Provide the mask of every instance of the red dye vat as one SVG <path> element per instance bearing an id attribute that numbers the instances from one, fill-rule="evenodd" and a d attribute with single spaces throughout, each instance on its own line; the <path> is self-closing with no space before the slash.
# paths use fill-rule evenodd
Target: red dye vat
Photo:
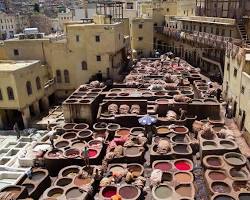
<path id="1" fill-rule="evenodd" d="M 104 188 L 104 189 L 102 193 L 103 197 L 107 198 L 111 198 L 112 196 L 116 195 L 117 192 L 115 187 L 108 187 Z"/>
<path id="2" fill-rule="evenodd" d="M 175 163 L 175 167 L 179 170 L 184 171 L 190 170 L 191 169 L 191 165 L 186 161 L 178 161 Z"/>
<path id="3" fill-rule="evenodd" d="M 92 149 L 91 148 L 88 152 L 88 155 L 91 159 L 91 157 L 95 157 L 97 155 L 97 151 Z"/>
<path id="4" fill-rule="evenodd" d="M 172 165 L 170 163 L 166 162 L 161 162 L 157 163 L 154 167 L 156 169 L 160 169 L 160 170 L 165 172 L 171 170 L 172 169 Z"/>

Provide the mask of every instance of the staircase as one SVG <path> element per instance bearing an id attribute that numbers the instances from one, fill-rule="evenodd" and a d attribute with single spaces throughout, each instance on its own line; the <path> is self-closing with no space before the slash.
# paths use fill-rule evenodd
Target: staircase
<path id="1" fill-rule="evenodd" d="M 241 38 L 246 44 L 250 46 L 250 39 L 247 34 L 245 27 L 244 22 L 241 18 L 238 22 L 237 20 L 237 24 L 238 30 L 240 34 Z"/>

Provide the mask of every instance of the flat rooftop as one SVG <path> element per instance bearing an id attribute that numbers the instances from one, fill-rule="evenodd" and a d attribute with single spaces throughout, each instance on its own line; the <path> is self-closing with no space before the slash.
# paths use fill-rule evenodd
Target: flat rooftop
<path id="1" fill-rule="evenodd" d="M 23 69 L 32 65 L 41 62 L 38 60 L 26 60 L 22 61 L 6 60 L 0 60 L 0 72 L 10 72 L 19 70 Z"/>

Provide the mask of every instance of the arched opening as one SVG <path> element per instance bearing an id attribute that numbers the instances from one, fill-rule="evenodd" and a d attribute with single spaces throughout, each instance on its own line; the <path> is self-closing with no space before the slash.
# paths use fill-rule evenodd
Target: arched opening
<path id="1" fill-rule="evenodd" d="M 26 82 L 26 87 L 27 93 L 28 95 L 32 95 L 32 89 L 31 82 L 29 81 Z"/>
<path id="2" fill-rule="evenodd" d="M 36 80 L 36 84 L 37 90 L 40 90 L 41 88 L 41 82 L 39 77 L 37 77 Z"/>
<path id="3" fill-rule="evenodd" d="M 7 87 L 7 92 L 9 101 L 10 100 L 14 100 L 14 93 L 12 88 L 11 87 Z"/>
<path id="4" fill-rule="evenodd" d="M 56 77 L 57 83 L 61 83 L 62 81 L 61 75 L 61 71 L 60 70 L 56 70 Z"/>
<path id="5" fill-rule="evenodd" d="M 87 63 L 84 61 L 81 62 L 82 70 L 87 70 Z"/>
<path id="6" fill-rule="evenodd" d="M 65 83 L 70 83 L 69 72 L 68 70 L 64 70 L 64 75 Z"/>

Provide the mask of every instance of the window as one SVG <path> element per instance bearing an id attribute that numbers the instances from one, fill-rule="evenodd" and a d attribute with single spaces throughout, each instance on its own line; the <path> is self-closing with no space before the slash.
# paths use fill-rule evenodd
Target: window
<path id="1" fill-rule="evenodd" d="M 138 37 L 138 40 L 141 41 L 143 40 L 143 37 Z"/>
<path id="2" fill-rule="evenodd" d="M 227 70 L 228 72 L 230 68 L 230 64 L 228 62 L 227 66 Z"/>
<path id="3" fill-rule="evenodd" d="M 79 35 L 76 35 L 76 42 L 79 42 L 80 40 L 80 39 Z"/>
<path id="4" fill-rule="evenodd" d="M 169 8 L 167 8 L 167 12 L 169 12 Z"/>
<path id="5" fill-rule="evenodd" d="M 32 89 L 31 82 L 29 81 L 26 82 L 26 87 L 27 93 L 28 95 L 32 95 Z"/>
<path id="6" fill-rule="evenodd" d="M 194 25 L 193 28 L 194 32 L 196 29 L 196 25 Z"/>
<path id="7" fill-rule="evenodd" d="M 96 42 L 100 42 L 100 36 L 98 35 L 96 36 L 95 37 Z"/>
<path id="8" fill-rule="evenodd" d="M 228 36 L 232 37 L 232 32 L 234 31 L 230 30 L 230 35 Z"/>
<path id="9" fill-rule="evenodd" d="M 19 55 L 19 53 L 18 49 L 14 49 L 14 55 L 17 56 Z"/>
<path id="10" fill-rule="evenodd" d="M 211 27 L 211 32 L 213 35 L 213 27 Z"/>
<path id="11" fill-rule="evenodd" d="M 82 70 L 87 70 L 87 63 L 84 61 L 81 62 Z"/>
<path id="12" fill-rule="evenodd" d="M 143 24 L 140 24 L 138 25 L 140 30 L 141 29 L 143 28 Z"/>
<path id="13" fill-rule="evenodd" d="M 243 85 L 241 88 L 241 92 L 243 95 L 245 91 L 245 87 Z"/>
<path id="14" fill-rule="evenodd" d="M 57 83 L 61 83 L 62 81 L 61 75 L 61 71 L 60 70 L 56 70 L 56 77 Z"/>
<path id="15" fill-rule="evenodd" d="M 64 75 L 65 83 L 70 83 L 69 72 L 68 70 L 64 70 Z"/>
<path id="16" fill-rule="evenodd" d="M 238 69 L 234 68 L 234 77 L 237 77 L 237 70 Z"/>
<path id="17" fill-rule="evenodd" d="M 133 9 L 133 3 L 127 3 L 127 9 Z"/>
<path id="18" fill-rule="evenodd" d="M 12 88 L 11 87 L 7 87 L 7 92 L 9 101 L 10 100 L 14 100 L 14 93 Z"/>
<path id="19" fill-rule="evenodd" d="M 219 35 L 219 28 L 216 28 L 216 35 Z"/>
<path id="20" fill-rule="evenodd" d="M 199 26 L 199 32 L 202 32 L 202 26 Z"/>
<path id="21" fill-rule="evenodd" d="M 40 90 L 41 88 L 41 82 L 39 77 L 37 77 L 36 80 L 36 84 L 37 90 Z"/>
<path id="22" fill-rule="evenodd" d="M 204 32 L 206 32 L 206 26 L 204 26 Z"/>
<path id="23" fill-rule="evenodd" d="M 4 100 L 3 99 L 2 93 L 0 88 L 0 100 Z"/>
<path id="24" fill-rule="evenodd" d="M 99 61 L 97 62 L 101 61 L 101 56 L 99 55 L 96 56 L 96 61 Z"/>

